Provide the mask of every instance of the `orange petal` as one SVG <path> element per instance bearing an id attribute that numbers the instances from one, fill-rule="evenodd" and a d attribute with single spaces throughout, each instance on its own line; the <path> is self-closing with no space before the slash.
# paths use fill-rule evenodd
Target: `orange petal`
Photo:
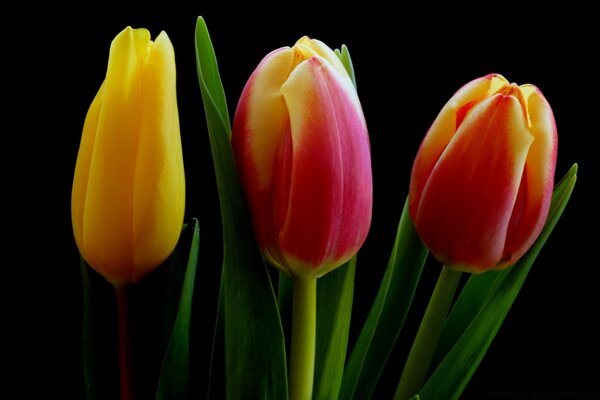
<path id="1" fill-rule="evenodd" d="M 410 182 L 409 195 L 410 213 L 414 220 L 423 189 L 437 161 L 452 139 L 457 129 L 457 120 L 461 121 L 467 114 L 467 110 L 462 108 L 467 105 L 471 106 L 489 96 L 508 83 L 505 78 L 497 74 L 491 74 L 484 77 L 476 79 L 468 83 L 455 93 L 442 109 L 430 128 L 421 145 L 414 162 Z M 462 114 L 458 111 L 462 109 Z"/>
<path id="2" fill-rule="evenodd" d="M 437 161 L 424 187 L 415 218 L 415 223 L 423 240 L 439 260 L 457 268 L 470 271 L 480 271 L 494 267 L 502 258 L 509 223 L 529 148 L 533 138 L 528 129 L 520 103 L 516 97 L 499 94 L 482 101 L 471 110 Z"/>
<path id="3" fill-rule="evenodd" d="M 525 164 L 524 177 L 509 228 L 507 242 L 504 249 L 503 266 L 509 266 L 513 264 L 529 249 L 543 228 L 548 212 L 552 193 L 557 151 L 557 132 L 553 114 L 550 106 L 542 94 L 535 86 L 523 84 L 520 88 L 526 100 L 530 126 L 529 128 L 534 138 L 529 150 Z"/>

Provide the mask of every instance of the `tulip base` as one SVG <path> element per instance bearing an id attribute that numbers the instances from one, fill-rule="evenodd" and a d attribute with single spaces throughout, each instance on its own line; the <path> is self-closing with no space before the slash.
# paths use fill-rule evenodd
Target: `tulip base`
<path id="1" fill-rule="evenodd" d="M 289 396 L 290 400 L 308 400 L 312 399 L 314 375 L 316 337 L 316 294 L 317 282 L 316 278 L 304 279 L 295 277 L 293 284 L 293 310 L 290 364 L 289 375 Z"/>
<path id="2" fill-rule="evenodd" d="M 393 399 L 398 400 L 408 400 L 417 394 L 424 381 L 441 334 L 442 328 L 453 300 L 462 272 L 451 270 L 445 265 L 441 272 L 418 330 Z"/>

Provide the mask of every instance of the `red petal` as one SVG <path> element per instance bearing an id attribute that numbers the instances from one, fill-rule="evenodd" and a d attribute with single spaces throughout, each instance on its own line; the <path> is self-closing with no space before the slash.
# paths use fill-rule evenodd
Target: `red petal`
<path id="1" fill-rule="evenodd" d="M 557 133 L 552 110 L 544 97 L 538 89 L 530 85 L 523 85 L 521 89 L 527 101 L 527 107 L 530 123 L 530 130 L 534 136 L 534 140 L 531 146 L 527 157 L 523 179 L 509 228 L 503 259 L 503 266 L 509 266 L 515 263 L 531 246 L 543 228 L 549 209 L 552 192 L 557 150 Z"/>
<path id="2" fill-rule="evenodd" d="M 513 96 L 495 95 L 478 104 L 467 116 L 434 167 L 425 186 L 419 203 L 415 222 L 422 238 L 437 258 L 446 263 L 467 270 L 484 270 L 494 267 L 502 257 L 509 222 L 515 202 L 528 149 L 532 139 L 526 124 L 520 102 Z"/>

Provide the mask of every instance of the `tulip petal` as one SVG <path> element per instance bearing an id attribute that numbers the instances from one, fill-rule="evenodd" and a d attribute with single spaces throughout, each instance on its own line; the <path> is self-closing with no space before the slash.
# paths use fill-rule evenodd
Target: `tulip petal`
<path id="1" fill-rule="evenodd" d="M 497 94 L 478 103 L 468 114 L 433 168 L 423 190 L 418 207 L 415 222 L 420 228 L 419 232 L 423 240 L 440 261 L 456 268 L 472 272 L 479 272 L 493 267 L 502 259 L 509 223 L 517 195 L 528 151 L 533 138 L 527 126 L 519 100 L 513 95 Z"/>
<path id="2" fill-rule="evenodd" d="M 139 136 L 139 122 L 141 118 L 142 89 L 141 76 L 147 54 L 147 45 L 151 39 L 148 30 L 127 28 L 116 37 L 111 46 L 106 78 L 104 83 L 103 100 L 98 123 L 97 131 L 102 133 L 97 135 L 91 160 L 84 216 L 83 237 L 84 246 L 88 252 L 87 259 L 95 268 L 106 271 L 105 275 L 111 277 L 113 285 L 130 280 L 130 271 L 133 260 L 133 184 Z"/>
<path id="3" fill-rule="evenodd" d="M 72 221 L 74 236 L 78 247 L 82 253 L 86 253 L 83 238 L 84 214 L 88 182 L 90 171 L 90 166 L 96 138 L 96 134 L 103 97 L 103 89 L 104 85 L 102 85 L 92 102 L 85 119 L 79 150 L 75 170 L 73 183 L 71 204 L 72 208 Z"/>
<path id="4" fill-rule="evenodd" d="M 271 184 L 274 156 L 280 133 L 288 122 L 287 110 L 280 89 L 293 68 L 294 54 L 290 48 L 282 48 L 271 53 L 261 62 L 248 81 L 240 100 L 240 105 L 246 106 L 236 113 L 237 124 L 243 124 L 243 129 L 235 129 L 242 134 L 235 139 L 239 144 L 248 146 L 247 151 L 253 156 L 253 169 L 257 175 L 256 182 L 260 188 L 268 188 Z"/>
<path id="5" fill-rule="evenodd" d="M 297 66 L 281 89 L 289 111 L 291 132 L 291 146 L 288 176 L 279 174 L 275 177 L 284 181 L 289 178 L 289 193 L 285 218 L 278 218 L 278 239 L 279 248 L 291 270 L 305 277 L 323 274 L 348 260 L 363 243 L 370 225 L 372 188 L 368 134 L 358 98 L 350 80 L 340 74 L 322 58 L 314 57 Z"/>
<path id="6" fill-rule="evenodd" d="M 437 161 L 452 139 L 458 127 L 474 103 L 493 94 L 500 88 L 509 82 L 499 74 L 491 74 L 484 77 L 476 79 L 468 83 L 456 92 L 441 110 L 428 132 L 420 147 L 414 163 L 411 177 L 409 193 L 409 201 L 411 217 L 415 218 L 423 189 Z"/>
<path id="7" fill-rule="evenodd" d="M 288 112 L 280 89 L 287 78 L 294 65 L 294 52 L 289 48 L 282 48 L 272 52 L 263 59 L 251 76 L 242 93 L 235 115 L 233 127 L 232 144 L 236 159 L 238 169 L 250 207 L 253 211 L 254 226 L 259 246 L 264 250 L 267 245 L 267 233 L 272 212 L 270 196 L 273 176 L 274 162 L 278 145 L 281 141 L 281 135 L 289 124 Z M 275 261 L 270 257 L 270 261 Z"/>
<path id="8" fill-rule="evenodd" d="M 140 119 L 138 144 L 133 193 L 133 241 L 135 245 L 133 259 L 135 267 L 130 280 L 134 283 L 164 261 L 176 245 L 183 223 L 185 200 L 185 191 L 184 172 L 176 95 L 176 82 L 175 59 L 173 47 L 166 33 L 162 32 L 157 38 L 151 49 L 142 77 L 143 85 L 140 105 L 142 115 L 152 117 Z"/>
<path id="9" fill-rule="evenodd" d="M 553 114 L 550 106 L 542 94 L 534 85 L 524 85 L 520 87 L 526 101 L 530 124 L 530 130 L 534 138 L 528 153 L 521 186 L 516 202 L 514 212 L 509 226 L 508 237 L 504 252 L 504 259 L 500 267 L 504 267 L 512 265 L 528 250 L 535 240 L 543 227 L 548 213 L 553 185 L 557 151 L 557 132 Z"/>
<path id="10" fill-rule="evenodd" d="M 329 62 L 329 64 L 335 68 L 341 75 L 350 78 L 347 71 L 338 56 L 326 44 L 319 40 L 315 39 L 311 39 L 306 36 L 304 36 L 296 42 L 295 47 L 301 47 L 305 49 L 310 52 L 311 56 L 319 56 Z"/>

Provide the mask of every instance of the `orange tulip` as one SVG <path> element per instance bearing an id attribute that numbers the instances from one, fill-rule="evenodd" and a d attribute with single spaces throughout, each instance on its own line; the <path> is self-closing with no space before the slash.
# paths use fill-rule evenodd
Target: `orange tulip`
<path id="1" fill-rule="evenodd" d="M 478 273 L 488 270 L 507 267 L 515 263 L 531 246 L 541 231 L 547 216 L 552 192 L 557 150 L 557 138 L 555 122 L 550 106 L 536 86 L 511 84 L 500 75 L 493 74 L 472 81 L 459 90 L 442 109 L 423 141 L 414 162 L 409 193 L 410 213 L 420 237 L 437 259 L 454 269 Z"/>

